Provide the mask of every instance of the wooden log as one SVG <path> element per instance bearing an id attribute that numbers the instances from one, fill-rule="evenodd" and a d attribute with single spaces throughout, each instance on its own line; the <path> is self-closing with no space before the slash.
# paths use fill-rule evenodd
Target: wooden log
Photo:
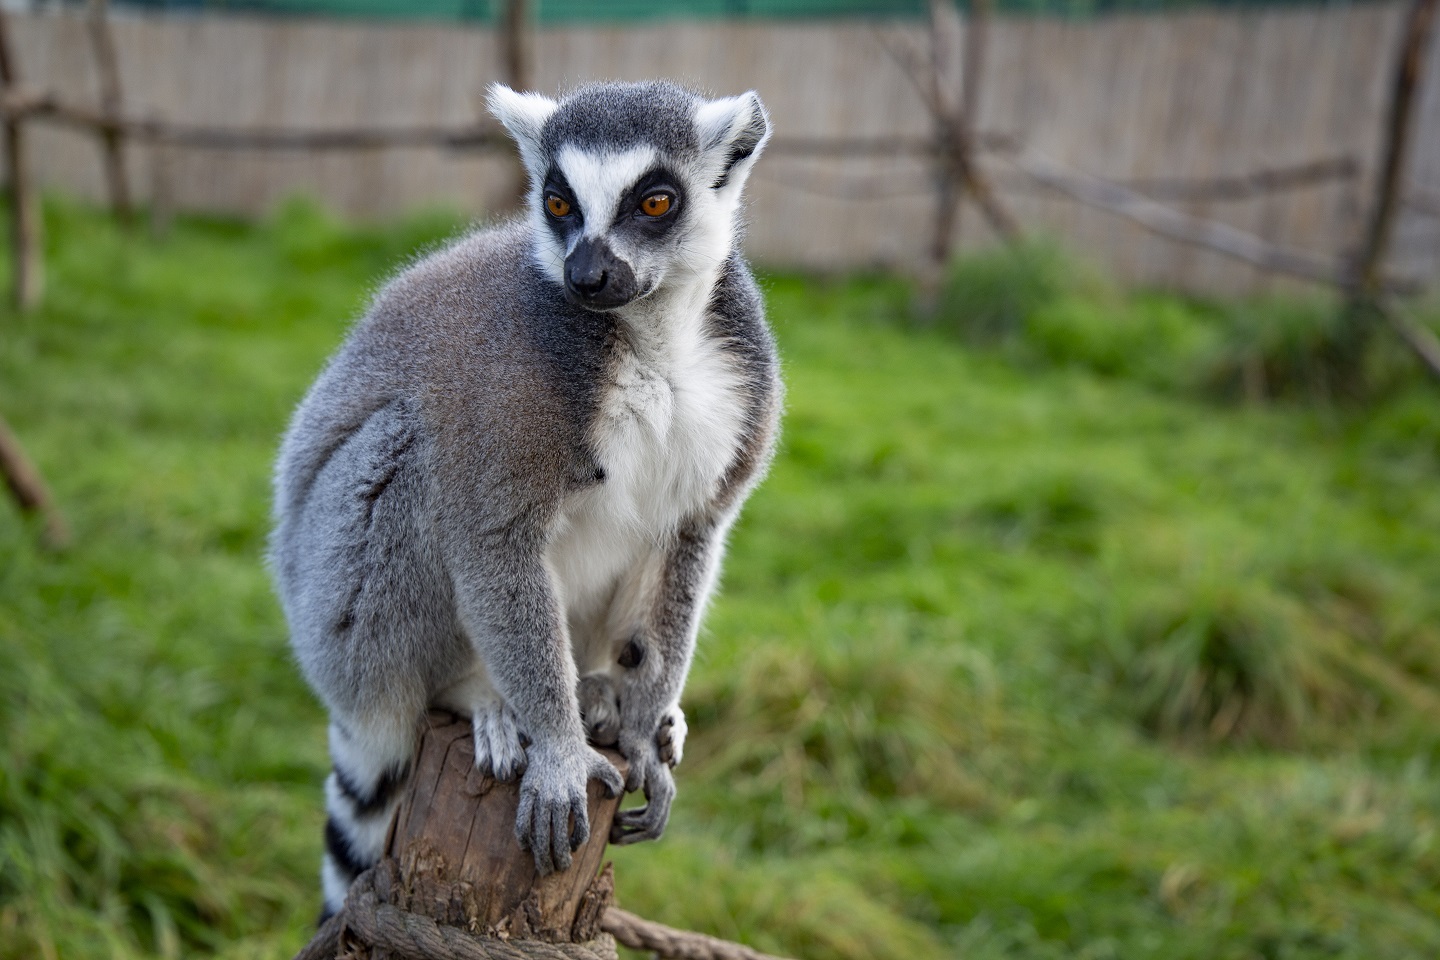
<path id="1" fill-rule="evenodd" d="M 1157 203 L 1121 185 L 1070 170 L 1035 153 L 1005 158 L 1018 170 L 1037 183 L 1065 194 L 1081 203 L 1110 211 L 1172 240 L 1210 250 L 1268 271 L 1297 277 L 1334 286 L 1344 286 L 1346 273 L 1338 260 L 1305 251 L 1280 247 L 1254 235 L 1215 221 L 1192 216 Z M 1381 276 L 1380 289 L 1394 293 L 1411 293 L 1421 288 L 1412 278 Z"/>
<path id="2" fill-rule="evenodd" d="M 517 783 L 500 783 L 476 770 L 470 720 L 432 711 L 418 751 L 410 787 L 400 804 L 387 843 L 386 856 L 398 863 L 400 880 L 384 899 L 398 907 L 484 936 L 566 942 L 589 940 L 598 930 L 599 917 L 608 904 L 607 879 L 598 873 L 620 798 L 607 798 L 599 781 L 589 783 L 590 839 L 575 852 L 569 869 L 538 877 L 532 855 L 521 848 L 513 833 L 520 794 Z M 624 773 L 627 765 L 617 752 L 605 754 Z"/>
<path id="3" fill-rule="evenodd" d="M 1269 194 L 1278 193 L 1353 179 L 1359 175 L 1359 164 L 1353 156 L 1344 155 L 1284 166 L 1264 167 L 1242 174 L 1199 179 L 1160 177 L 1144 178 L 1116 181 L 1155 200 L 1173 202 L 1242 201 Z"/>

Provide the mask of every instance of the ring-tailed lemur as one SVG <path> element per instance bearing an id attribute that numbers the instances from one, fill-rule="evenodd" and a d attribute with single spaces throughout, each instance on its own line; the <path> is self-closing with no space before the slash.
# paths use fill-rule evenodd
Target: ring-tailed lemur
<path id="1" fill-rule="evenodd" d="M 709 101 L 668 83 L 586 85 L 558 101 L 492 86 L 489 105 L 517 142 L 531 181 L 525 218 L 471 234 L 410 266 L 384 288 L 300 405 L 284 441 L 277 470 L 272 563 L 299 663 L 331 713 L 326 845 L 322 874 L 327 912 L 339 910 L 353 877 L 378 858 L 427 706 L 448 706 L 473 716 L 476 762 L 503 780 L 520 776 L 521 801 L 515 831 L 541 873 L 569 866 L 571 851 L 587 836 L 586 781 L 597 777 L 612 791 L 643 789 L 648 803 L 618 815 L 612 842 L 658 838 L 666 825 L 686 728 L 679 702 L 702 610 L 713 587 L 727 530 L 771 457 L 782 396 L 776 355 L 755 282 L 735 247 L 742 187 L 771 130 L 755 93 Z M 587 728 L 595 742 L 616 743 L 631 765 L 627 782 L 586 742 Z"/>

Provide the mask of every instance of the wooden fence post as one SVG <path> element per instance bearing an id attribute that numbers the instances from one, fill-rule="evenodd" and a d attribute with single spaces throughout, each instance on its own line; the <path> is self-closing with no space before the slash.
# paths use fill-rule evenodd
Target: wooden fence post
<path id="1" fill-rule="evenodd" d="M 1347 298 L 1344 310 L 1342 334 L 1333 364 L 1352 390 L 1362 386 L 1364 350 L 1376 319 L 1385 319 L 1429 367 L 1440 347 L 1425 328 L 1404 324 L 1401 314 L 1383 308 L 1384 266 L 1394 228 L 1405 162 L 1413 131 L 1415 101 L 1424 76 L 1432 32 L 1440 0 L 1416 0 L 1406 18 L 1400 43 L 1385 127 L 1380 167 L 1365 234 L 1351 275 L 1347 280 Z"/>
<path id="2" fill-rule="evenodd" d="M 22 312 L 38 306 L 43 292 L 43 249 L 41 212 L 34 182 L 31 177 L 24 141 L 24 124 L 18 117 L 8 116 L 0 126 L 4 135 L 6 193 L 10 210 L 13 301 Z M 0 10 L 0 97 L 18 89 L 18 70 L 9 35 L 7 14 Z"/>
<path id="3" fill-rule="evenodd" d="M 62 548 L 70 543 L 70 531 L 54 502 L 39 472 L 26 456 L 18 441 L 4 420 L 0 418 L 0 474 L 22 512 L 42 516 L 45 526 L 45 545 L 57 549 Z"/>
<path id="4" fill-rule="evenodd" d="M 1430 45 L 1430 39 L 1440 0 L 1416 0 L 1407 17 L 1399 51 L 1385 129 L 1381 165 L 1365 236 L 1357 263 L 1354 285 L 1358 294 L 1372 299 L 1381 293 L 1383 265 L 1392 235 L 1406 156 L 1413 131 L 1415 98 L 1422 82 Z"/>
<path id="5" fill-rule="evenodd" d="M 108 193 L 112 211 L 124 227 L 132 226 L 133 213 L 119 121 L 122 115 L 122 99 L 118 63 L 108 13 L 108 0 L 89 0 L 87 26 L 99 80 L 101 112 L 106 122 L 99 130 Z"/>
<path id="6" fill-rule="evenodd" d="M 505 81 L 515 91 L 532 90 L 534 83 L 534 31 L 530 6 L 527 0 L 506 0 L 500 26 L 499 37 L 502 44 L 502 57 Z M 514 161 L 516 172 L 516 186 L 511 196 L 518 202 L 527 194 L 529 187 L 527 171 L 517 157 Z"/>

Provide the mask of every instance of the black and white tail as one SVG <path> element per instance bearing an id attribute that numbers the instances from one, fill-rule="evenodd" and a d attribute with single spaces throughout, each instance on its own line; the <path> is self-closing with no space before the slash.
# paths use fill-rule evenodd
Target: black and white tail
<path id="1" fill-rule="evenodd" d="M 407 778 L 413 752 L 413 737 L 383 744 L 378 737 L 363 736 L 332 722 L 329 733 L 333 769 L 325 784 L 327 819 L 324 832 L 325 850 L 321 873 L 324 902 L 321 923 L 340 910 L 354 878 L 380 860 L 391 820 Z"/>

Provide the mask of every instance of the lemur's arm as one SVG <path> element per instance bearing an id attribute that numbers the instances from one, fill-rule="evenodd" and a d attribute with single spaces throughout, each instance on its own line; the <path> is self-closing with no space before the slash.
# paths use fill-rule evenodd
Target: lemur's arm
<path id="1" fill-rule="evenodd" d="M 483 662 L 489 678 L 531 743 L 526 748 L 515 834 L 523 847 L 531 851 L 541 875 L 570 866 L 571 852 L 588 838 L 586 781 L 599 778 L 614 795 L 624 788 L 618 771 L 586 743 L 575 695 L 576 670 L 563 624 L 557 593 L 544 559 L 546 516 L 544 509 L 515 495 L 512 484 L 462 473 L 437 506 L 437 524 L 461 624 Z"/>

